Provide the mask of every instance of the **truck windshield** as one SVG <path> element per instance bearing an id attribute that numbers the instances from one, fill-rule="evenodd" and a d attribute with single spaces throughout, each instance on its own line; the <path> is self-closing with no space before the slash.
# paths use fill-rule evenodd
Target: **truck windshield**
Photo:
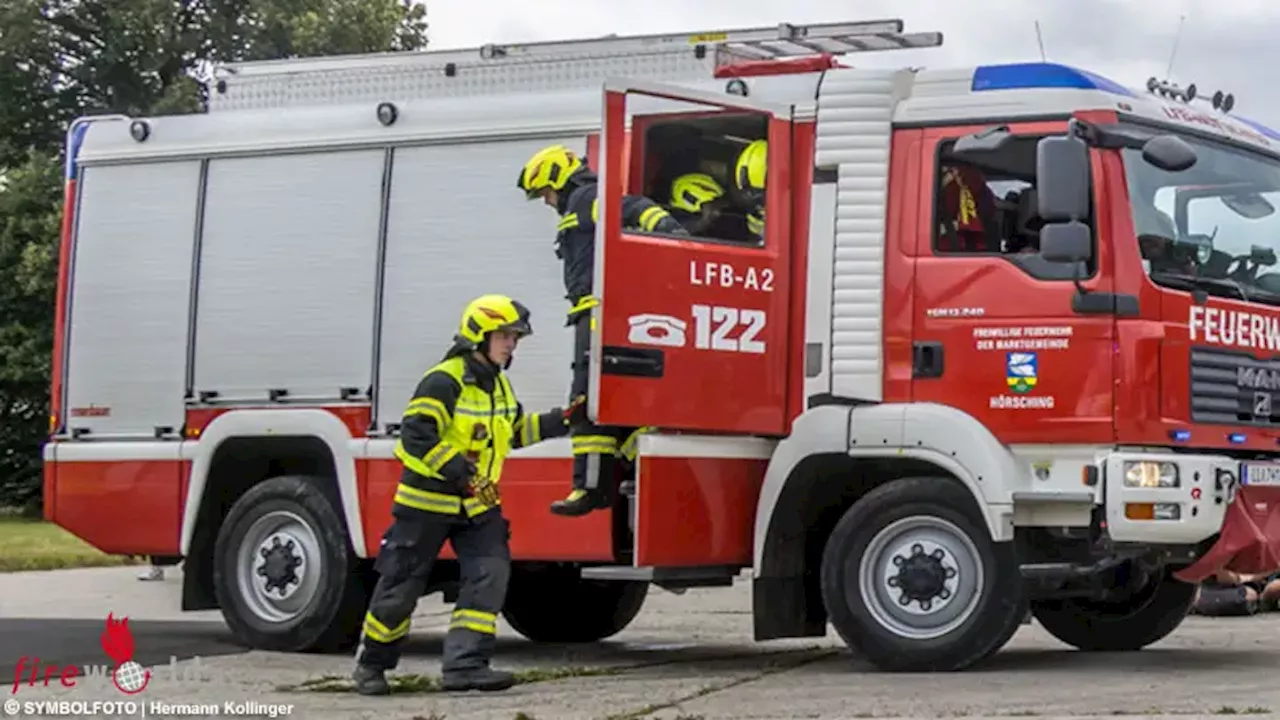
<path id="1" fill-rule="evenodd" d="M 1280 161 L 1257 153 L 1184 136 L 1197 153 L 1196 165 L 1182 172 L 1165 172 L 1143 160 L 1140 150 L 1122 150 L 1137 237 L 1146 270 L 1155 284 L 1280 306 L 1280 268 L 1277 264 L 1280 240 Z"/>

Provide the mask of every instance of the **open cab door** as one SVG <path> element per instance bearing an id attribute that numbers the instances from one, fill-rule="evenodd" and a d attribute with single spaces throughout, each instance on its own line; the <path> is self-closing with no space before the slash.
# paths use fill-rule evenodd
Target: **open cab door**
<path id="1" fill-rule="evenodd" d="M 726 434 L 783 435 L 787 424 L 789 281 L 792 109 L 733 96 L 656 84 L 608 81 L 604 89 L 595 272 L 597 333 L 593 333 L 588 415 L 598 424 Z M 748 230 L 747 209 L 738 196 L 719 232 L 680 237 L 622 229 L 622 198 L 624 194 L 644 195 L 669 208 L 672 180 L 688 172 L 710 173 L 733 198 L 735 162 L 748 142 L 769 141 L 763 239 Z"/>

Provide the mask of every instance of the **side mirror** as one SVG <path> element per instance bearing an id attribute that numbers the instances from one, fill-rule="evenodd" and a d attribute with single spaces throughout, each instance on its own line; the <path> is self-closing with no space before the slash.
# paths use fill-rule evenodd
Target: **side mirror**
<path id="1" fill-rule="evenodd" d="M 1056 136 L 1043 138 L 1037 142 L 1036 159 L 1037 213 L 1044 222 L 1049 223 L 1082 220 L 1088 217 L 1090 205 L 1089 190 L 1090 173 L 1088 148 L 1084 141 L 1075 136 Z"/>
<path id="2" fill-rule="evenodd" d="M 1088 226 L 1078 220 L 1044 226 L 1040 233 L 1040 255 L 1045 261 L 1053 263 L 1070 264 L 1086 262 L 1092 257 L 1092 237 Z"/>
<path id="3" fill-rule="evenodd" d="M 1197 161 L 1196 151 L 1187 143 L 1179 137 L 1172 135 L 1159 135 L 1148 140 L 1142 146 L 1142 157 L 1148 163 L 1159 169 L 1170 172 L 1180 172 L 1191 168 Z"/>

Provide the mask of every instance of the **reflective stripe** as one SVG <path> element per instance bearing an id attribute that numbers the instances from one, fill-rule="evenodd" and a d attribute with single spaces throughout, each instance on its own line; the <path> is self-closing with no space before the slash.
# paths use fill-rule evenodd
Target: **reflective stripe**
<path id="1" fill-rule="evenodd" d="M 411 619 L 407 618 L 393 629 L 389 629 L 369 611 L 364 618 L 363 627 L 364 634 L 371 639 L 384 644 L 392 643 L 408 634 L 411 624 Z"/>
<path id="2" fill-rule="evenodd" d="M 593 223 L 598 223 L 598 198 L 593 199 L 591 210 L 591 218 Z"/>
<path id="3" fill-rule="evenodd" d="M 562 217 L 557 226 L 557 232 L 561 232 L 578 227 L 580 223 L 579 219 L 576 213 L 571 213 Z M 593 210 L 593 220 L 594 218 L 594 208 Z"/>
<path id="4" fill-rule="evenodd" d="M 447 463 L 459 454 L 459 449 L 447 442 L 441 441 L 429 451 L 423 458 L 423 462 L 429 470 L 438 473 L 443 467 Z"/>
<path id="5" fill-rule="evenodd" d="M 746 216 L 748 231 L 756 235 L 762 235 L 764 231 L 764 222 L 763 218 L 752 215 Z"/>
<path id="6" fill-rule="evenodd" d="M 521 446 L 529 446 L 537 443 L 541 441 L 540 417 L 536 415 L 525 415 L 519 422 L 518 430 L 520 439 Z"/>
<path id="7" fill-rule="evenodd" d="M 394 503 L 425 512 L 449 515 L 457 515 L 462 507 L 462 501 L 460 497 L 443 493 L 423 490 L 401 482 L 397 487 L 394 497 Z"/>
<path id="8" fill-rule="evenodd" d="M 484 404 L 462 400 L 456 403 L 454 411 L 456 415 L 489 419 L 491 413 L 496 417 L 505 417 L 514 419 L 519 411 L 516 403 L 505 398 L 497 401 L 492 410 L 487 403 Z"/>
<path id="9" fill-rule="evenodd" d="M 496 635 L 496 614 L 481 611 L 465 609 L 455 609 L 451 615 L 450 629 L 467 629 L 481 634 Z"/>
<path id="10" fill-rule="evenodd" d="M 617 450 L 617 439 L 610 436 L 602 435 L 583 435 L 572 438 L 572 453 L 576 455 L 597 454 L 614 454 Z"/>
<path id="11" fill-rule="evenodd" d="M 651 232 L 660 223 L 662 219 L 668 215 L 664 209 L 655 205 L 641 212 L 638 219 L 639 226 L 645 231 Z"/>
<path id="12" fill-rule="evenodd" d="M 408 451 L 403 445 L 402 439 L 398 439 L 393 449 L 393 453 L 397 459 L 401 461 L 405 467 L 415 473 L 425 477 L 441 479 L 442 477 L 439 472 L 435 471 L 428 467 L 422 459 L 412 455 Z"/>
<path id="13" fill-rule="evenodd" d="M 501 504 L 501 499 L 493 506 L 488 505 L 477 498 L 473 497 L 469 497 L 462 500 L 462 506 L 465 511 L 467 516 L 473 518 Z"/>
<path id="14" fill-rule="evenodd" d="M 418 415 L 424 416 L 435 420 L 440 431 L 444 430 L 452 420 L 451 415 L 440 400 L 429 397 L 418 397 L 410 401 L 404 413 L 405 416 Z"/>
<path id="15" fill-rule="evenodd" d="M 634 461 L 638 453 L 638 443 L 641 436 L 653 431 L 654 427 L 644 426 L 632 432 L 621 445 L 619 449 L 619 455 L 629 461 Z"/>
<path id="16" fill-rule="evenodd" d="M 594 307 L 600 304 L 599 299 L 593 295 L 586 295 L 577 301 L 570 309 L 570 314 L 574 314 Z"/>

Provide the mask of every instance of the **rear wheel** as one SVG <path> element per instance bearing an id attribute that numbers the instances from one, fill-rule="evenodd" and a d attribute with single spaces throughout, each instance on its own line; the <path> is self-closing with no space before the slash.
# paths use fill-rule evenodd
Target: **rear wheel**
<path id="1" fill-rule="evenodd" d="M 574 569 L 536 570 L 517 566 L 513 570 L 503 614 L 505 618 L 517 632 L 532 641 L 550 643 L 581 643 L 598 641 L 612 636 L 624 629 L 640 612 L 649 588 L 646 582 L 583 580 Z"/>
<path id="2" fill-rule="evenodd" d="M 872 490 L 847 510 L 828 538 L 821 565 L 822 597 L 833 626 L 849 647 L 885 671 L 950 671 L 962 669 L 996 652 L 1016 631 L 1025 612 L 1021 580 L 1012 543 L 994 543 L 973 498 L 965 487 L 947 478 L 922 477 L 897 480 Z"/>
<path id="3" fill-rule="evenodd" d="M 1185 619 L 1195 599 L 1196 586 L 1179 581 L 1167 573 L 1151 581 L 1128 598 L 1120 601 L 1102 601 L 1083 599 L 1068 599 L 1036 601 L 1032 606 L 1034 616 L 1044 629 L 1062 642 L 1082 650 L 1093 651 L 1135 651 L 1161 640 L 1175 630 Z"/>
<path id="4" fill-rule="evenodd" d="M 370 589 L 365 570 L 350 548 L 342 518 L 322 487 L 326 479 L 287 476 L 269 479 L 251 488 L 233 505 L 219 529 L 214 552 L 214 588 L 224 618 L 235 636 L 249 647 L 282 652 L 347 649 L 357 640 Z"/>

